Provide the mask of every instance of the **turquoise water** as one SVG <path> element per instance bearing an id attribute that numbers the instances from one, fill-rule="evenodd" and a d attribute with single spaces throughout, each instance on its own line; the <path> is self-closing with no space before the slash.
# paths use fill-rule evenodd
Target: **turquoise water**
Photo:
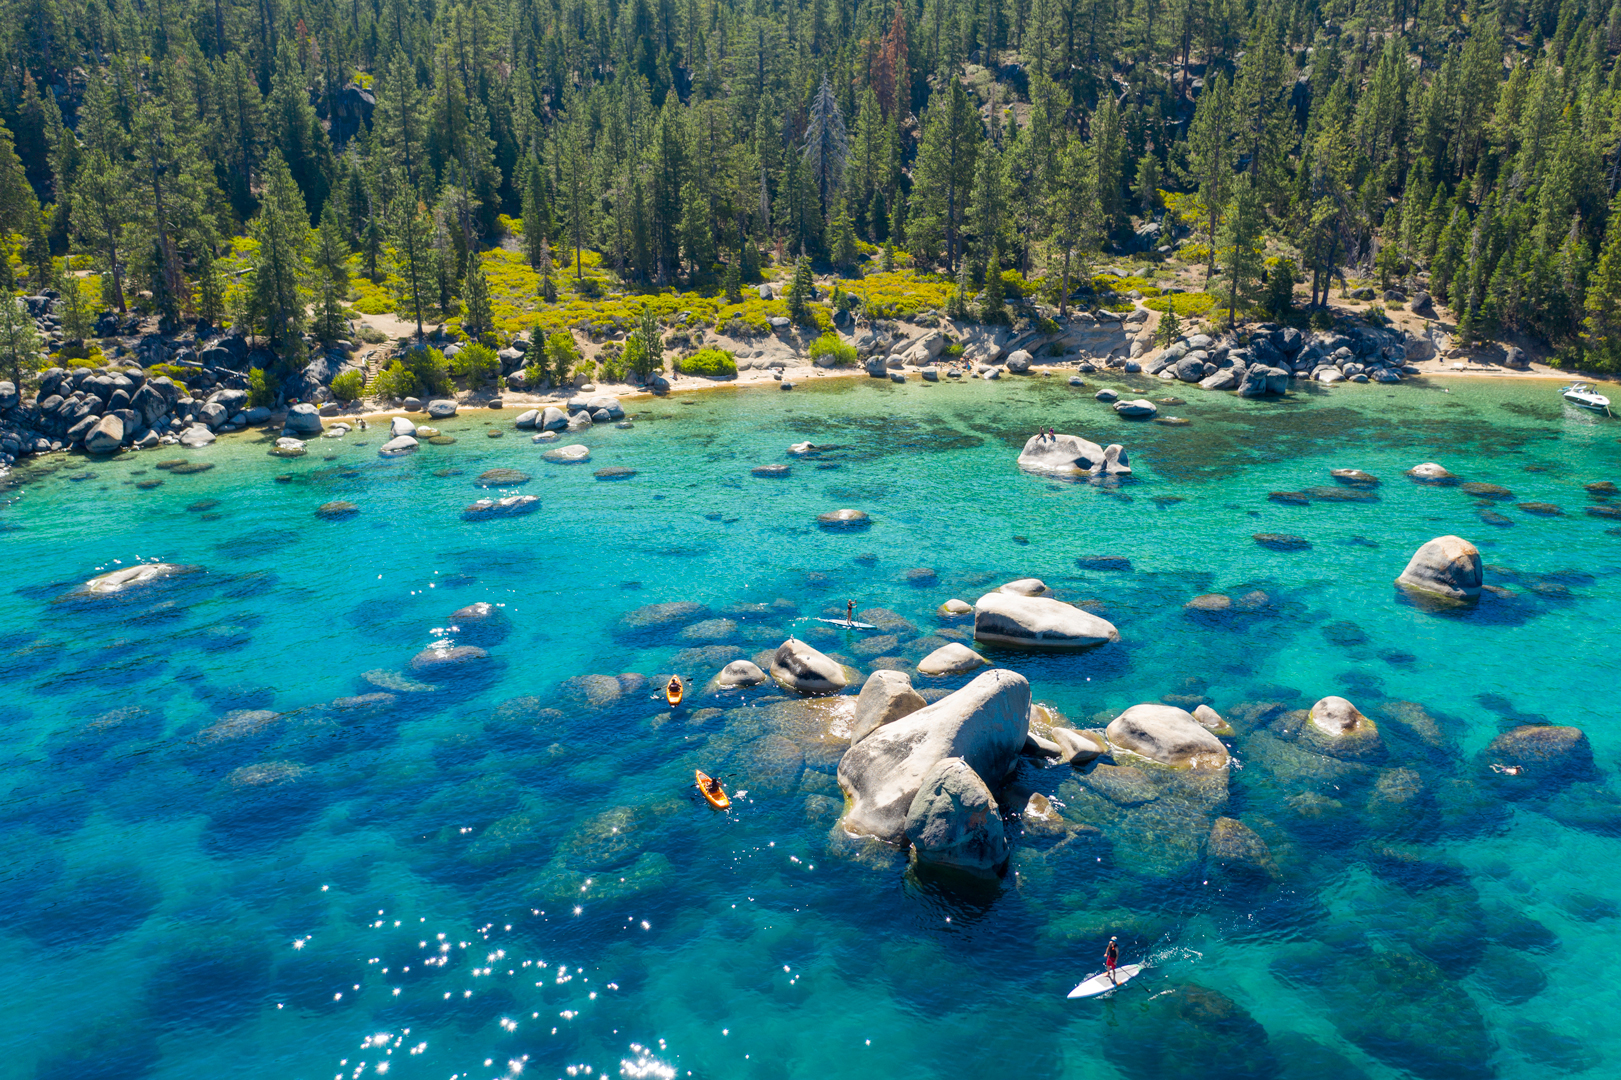
<path id="1" fill-rule="evenodd" d="M 1616 476 L 1621 425 L 1563 414 L 1552 383 L 1479 380 L 1336 388 L 1265 403 L 1199 393 L 1163 410 L 1194 421 L 1185 428 L 1121 421 L 1089 395 L 1100 384 L 1166 396 L 1163 383 L 1102 380 L 1079 392 L 1055 378 L 934 386 L 857 380 L 627 402 L 636 427 L 588 431 L 589 465 L 549 466 L 507 413 L 441 423 L 458 442 L 385 463 L 377 426 L 284 462 L 253 432 L 200 451 L 67 460 L 13 473 L 1 497 L 0 678 L 6 686 L 0 808 L 3 1075 L 47 1078 L 651 1076 L 1420 1077 L 1612 1074 L 1621 1062 L 1611 967 L 1621 948 L 1621 801 L 1610 794 L 1621 736 L 1613 711 L 1621 523 L 1586 515 L 1585 483 Z M 1241 724 L 1225 808 L 1269 841 L 1281 881 L 1243 881 L 1205 860 L 1182 809 L 1104 805 L 1069 768 L 1023 766 L 1009 812 L 1032 790 L 1050 795 L 1079 828 L 1063 843 L 1026 835 L 1001 888 L 971 896 L 907 874 L 903 858 L 836 839 L 838 742 L 825 708 L 788 702 L 768 687 L 708 698 L 700 687 L 730 657 L 757 655 L 793 631 L 860 670 L 914 662 L 956 631 L 934 608 L 1030 574 L 1114 621 L 1122 642 L 1081 657 L 987 653 L 1030 677 L 1036 698 L 1081 727 L 1165 694 L 1199 695 L 1236 717 L 1251 703 L 1346 695 L 1381 725 L 1395 768 L 1422 783 L 1421 809 L 1393 824 L 1370 811 L 1365 781 L 1293 777 L 1257 757 Z M 1494 788 L 1477 756 L 1501 730 L 1547 720 L 1586 730 L 1602 775 L 1558 793 Z M 1427 614 L 1399 601 L 1390 583 L 1422 541 L 1452 531 L 1475 541 L 1509 597 L 1461 618 Z M 1127 446 L 1136 474 L 1117 486 L 1053 482 L 1012 467 L 1027 434 L 1044 425 Z M 449 614 L 478 600 L 499 604 L 511 626 L 483 631 L 491 663 L 429 691 L 412 689 L 411 656 L 453 631 Z M 58 600 L 94 573 L 144 559 L 205 568 L 122 604 Z M 523 469 L 541 511 L 509 521 L 463 522 L 481 471 Z M 1112 933 L 1151 971 L 1110 1001 L 1067 1002 Z M 1360 467 L 1383 479 L 1372 501 L 1277 505 L 1267 493 L 1330 486 L 1330 467 Z M 878 643 L 805 621 L 845 607 L 898 614 L 896 637 Z M 1401 475 L 1428 460 L 1514 493 L 1491 504 Z M 577 678 L 678 670 L 698 684 L 675 716 L 638 681 Z M 1265 592 L 1261 613 L 1210 621 L 1183 612 L 1196 594 Z M 723 817 L 691 797 L 695 766 L 748 793 Z M 634 608 L 680 600 L 708 609 L 651 632 L 619 623 Z M 838 447 L 771 480 L 749 474 L 805 439 Z M 814 516 L 846 506 L 872 514 L 865 532 L 821 532 Z M 1282 553 L 1254 543 L 1254 532 L 1294 533 L 1311 547 Z M 351 519 L 317 520 L 315 508 L 341 498 L 361 508 Z M 217 468 L 183 476 L 153 468 L 180 455 Z M 1090 569 L 1091 556 L 1125 556 L 1131 570 Z M 627 480 L 596 480 L 605 465 L 638 470 Z"/>

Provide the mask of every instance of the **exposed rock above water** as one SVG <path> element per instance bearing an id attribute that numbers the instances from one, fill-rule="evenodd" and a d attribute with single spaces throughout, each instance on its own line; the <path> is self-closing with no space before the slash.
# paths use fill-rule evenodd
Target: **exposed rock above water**
<path id="1" fill-rule="evenodd" d="M 917 711 L 926 705 L 925 699 L 914 689 L 906 672 L 881 669 L 869 675 L 856 702 L 854 719 L 851 726 L 850 743 L 854 745 L 878 728 Z"/>
<path id="2" fill-rule="evenodd" d="M 1017 459 L 1017 467 L 1031 471 L 1057 475 L 1124 475 L 1130 473 L 1126 452 L 1118 443 L 1104 447 L 1078 436 L 1066 434 L 1056 434 L 1052 436 L 1040 435 L 1030 437 Z"/>
<path id="3" fill-rule="evenodd" d="M 1228 751 L 1215 735 L 1184 710 L 1171 706 L 1155 704 L 1138 704 L 1129 708 L 1108 725 L 1107 738 L 1112 745 L 1163 765 L 1184 769 L 1223 769 L 1227 765 Z"/>
<path id="4" fill-rule="evenodd" d="M 952 757 L 937 761 L 924 776 L 909 807 L 905 825 L 905 837 L 911 844 L 914 859 L 920 864 L 992 876 L 1008 862 L 1009 846 L 996 800 L 983 779 L 962 758 Z"/>
<path id="5" fill-rule="evenodd" d="M 1028 732 L 1031 687 L 1023 675 L 995 668 L 980 675 L 963 688 L 933 704 L 880 727 L 852 746 L 840 760 L 837 779 L 851 801 L 843 824 L 847 831 L 899 844 L 905 840 L 907 816 L 924 780 L 936 764 L 947 758 L 960 758 L 986 782 L 999 784 L 1017 762 Z"/>
<path id="6" fill-rule="evenodd" d="M 1458 603 L 1468 603 L 1478 599 L 1483 585 L 1483 565 L 1478 549 L 1471 543 L 1456 535 L 1445 535 L 1427 542 L 1417 550 L 1395 583 L 1402 589 Z"/>
<path id="7" fill-rule="evenodd" d="M 849 685 L 843 666 L 806 643 L 790 637 L 779 646 L 773 657 L 770 672 L 772 678 L 785 689 L 808 694 L 835 693 Z"/>
<path id="8" fill-rule="evenodd" d="M 1118 630 L 1106 620 L 1083 610 L 1050 598 L 995 592 L 980 597 L 975 606 L 975 638 L 981 641 L 1040 649 L 1077 649 L 1088 648 L 1120 640 Z"/>

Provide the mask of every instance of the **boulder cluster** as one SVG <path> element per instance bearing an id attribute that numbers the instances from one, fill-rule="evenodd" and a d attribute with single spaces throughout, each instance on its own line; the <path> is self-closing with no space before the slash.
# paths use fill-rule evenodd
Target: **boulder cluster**
<path id="1" fill-rule="evenodd" d="M 1285 393 L 1291 379 L 1308 378 L 1327 385 L 1338 381 L 1396 383 L 1419 370 L 1408 365 L 1408 344 L 1402 332 L 1374 327 L 1348 327 L 1342 330 L 1304 335 L 1298 329 L 1265 324 L 1252 331 L 1244 342 L 1235 338 L 1218 340 L 1204 333 L 1187 336 L 1169 346 L 1143 366 L 1146 372 L 1164 379 L 1198 384 L 1202 389 L 1234 391 L 1247 398 Z"/>

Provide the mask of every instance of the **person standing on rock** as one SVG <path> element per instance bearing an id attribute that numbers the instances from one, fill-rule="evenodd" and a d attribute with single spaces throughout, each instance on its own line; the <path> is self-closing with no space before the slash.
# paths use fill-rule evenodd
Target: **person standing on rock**
<path id="1" fill-rule="evenodd" d="M 1106 970 L 1112 984 L 1116 982 L 1115 971 L 1118 960 L 1117 938 L 1112 936 L 1104 954 Z"/>

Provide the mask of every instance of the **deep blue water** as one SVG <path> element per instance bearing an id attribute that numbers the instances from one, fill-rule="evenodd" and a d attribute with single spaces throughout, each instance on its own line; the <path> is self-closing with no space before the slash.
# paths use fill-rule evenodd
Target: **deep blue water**
<path id="1" fill-rule="evenodd" d="M 1621 736 L 1614 712 L 1621 522 L 1587 515 L 1589 481 L 1620 480 L 1621 425 L 1565 414 L 1549 382 L 1457 381 L 1309 390 L 1278 403 L 1199 393 L 1161 411 L 1193 420 L 1186 428 L 1121 421 L 1089 395 L 1099 384 L 1164 396 L 1176 386 L 1103 380 L 1080 392 L 1053 378 L 937 386 L 850 381 L 627 402 L 636 427 L 586 432 L 590 464 L 549 466 L 506 411 L 441 423 L 457 443 L 382 462 L 378 426 L 279 461 L 262 432 L 227 438 L 205 450 L 66 459 L 11 474 L 0 514 L 0 673 L 4 694 L 0 819 L 1 1075 L 48 1078 L 648 1076 L 1389 1077 L 1611 1075 L 1621 1064 L 1612 968 L 1621 953 L 1621 799 L 1611 793 Z M 1295 776 L 1241 726 L 1223 814 L 1244 820 L 1270 843 L 1280 881 L 1240 879 L 1203 857 L 1208 820 L 1177 801 L 1111 804 L 1070 768 L 1023 767 L 1009 812 L 1032 790 L 1051 795 L 1076 827 L 1065 843 L 1025 836 L 1002 886 L 973 896 L 908 874 L 903 857 L 837 839 L 837 707 L 789 702 L 771 688 L 704 697 L 701 685 L 729 659 L 771 649 L 792 631 L 859 669 L 915 662 L 955 631 L 935 607 L 1031 575 L 1114 621 L 1122 642 L 1082 656 L 986 655 L 1029 676 L 1037 699 L 1081 727 L 1167 694 L 1203 697 L 1233 716 L 1265 700 L 1293 709 L 1341 693 L 1379 723 L 1391 756 L 1376 776 L 1422 789 L 1395 818 L 1370 806 L 1376 774 Z M 1511 595 L 1462 616 L 1428 614 L 1400 601 L 1390 584 L 1419 543 L 1447 532 L 1470 538 Z M 1566 786 L 1494 784 L 1479 755 L 1501 730 L 1547 721 L 1585 729 L 1601 774 Z M 1067 483 L 1020 474 L 1012 463 L 1028 433 L 1047 425 L 1127 447 L 1136 473 L 1118 486 Z M 510 628 L 484 632 L 491 663 L 461 679 L 411 675 L 411 656 L 452 632 L 449 614 L 478 600 L 500 604 Z M 118 604 L 61 599 L 94 573 L 146 559 L 204 568 Z M 512 521 L 463 522 L 483 470 L 523 469 L 542 510 Z M 1151 970 L 1113 1000 L 1067 1002 L 1112 933 Z M 1362 467 L 1383 481 L 1367 500 L 1278 505 L 1268 492 L 1333 488 L 1329 468 Z M 807 622 L 850 599 L 907 624 L 878 642 Z M 1497 501 L 1408 481 L 1402 471 L 1427 460 L 1513 493 Z M 1265 592 L 1260 612 L 1211 621 L 1182 610 L 1196 594 Z M 692 797 L 695 766 L 748 793 L 723 817 Z M 679 600 L 707 609 L 652 631 L 619 622 L 632 609 Z M 698 684 L 674 716 L 637 678 L 675 670 Z M 805 439 L 838 447 L 773 480 L 749 474 Z M 872 514 L 869 530 L 828 534 L 814 516 L 846 506 Z M 1253 542 L 1254 532 L 1294 533 L 1311 547 L 1282 553 Z M 315 507 L 340 498 L 360 507 L 351 519 L 318 520 Z M 184 476 L 154 466 L 180 457 L 217 467 Z M 604 465 L 638 470 L 627 480 L 596 480 Z"/>

